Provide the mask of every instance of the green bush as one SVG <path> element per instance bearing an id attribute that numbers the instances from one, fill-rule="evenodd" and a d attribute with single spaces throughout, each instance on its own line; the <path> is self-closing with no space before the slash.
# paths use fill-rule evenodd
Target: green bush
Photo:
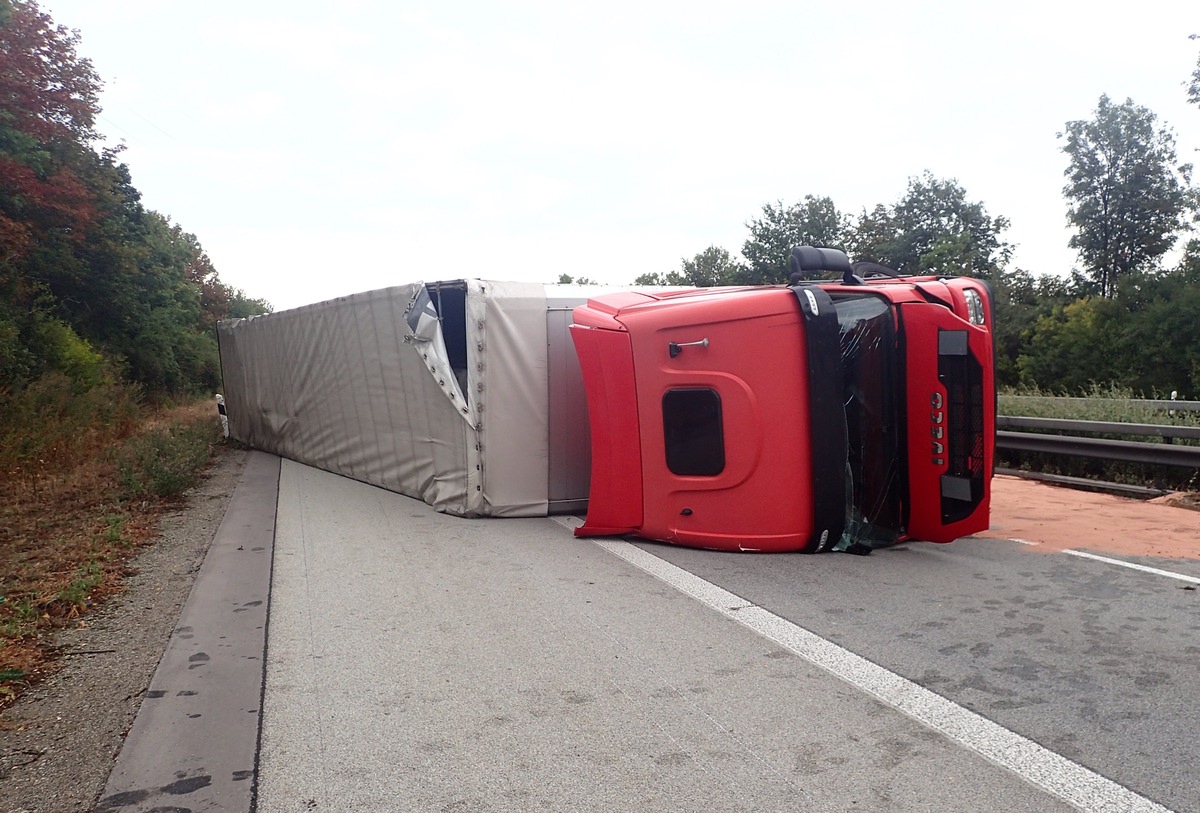
<path id="1" fill-rule="evenodd" d="M 1093 384 L 1079 397 L 1062 397 L 1033 388 L 1003 389 L 999 394 L 999 414 L 1028 417 L 1190 426 L 1200 424 L 1200 412 L 1178 410 L 1171 414 L 1136 401 L 1141 399 L 1128 388 L 1116 386 L 1101 386 Z"/>
<path id="2" fill-rule="evenodd" d="M 64 374 L 71 380 L 78 391 L 85 391 L 110 380 L 112 376 L 106 359 L 68 325 L 59 320 L 45 317 L 35 320 L 33 328 L 33 346 L 38 347 L 50 369 Z"/>
<path id="3" fill-rule="evenodd" d="M 21 335 L 20 326 L 0 309 L 0 390 L 26 379 L 35 362 Z"/>
<path id="4" fill-rule="evenodd" d="M 215 424 L 208 420 L 189 425 L 178 425 L 165 430 L 157 430 L 130 440 L 119 453 L 117 465 L 119 480 L 127 497 L 178 497 L 196 483 L 200 472 L 209 459 L 212 444 L 216 438 Z"/>

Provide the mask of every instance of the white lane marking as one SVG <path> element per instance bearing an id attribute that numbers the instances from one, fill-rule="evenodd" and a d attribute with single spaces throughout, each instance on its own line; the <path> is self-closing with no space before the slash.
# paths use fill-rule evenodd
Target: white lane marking
<path id="1" fill-rule="evenodd" d="M 551 519 L 562 526 L 573 532 L 575 528 L 580 527 L 584 524 L 583 520 L 579 517 L 566 515 L 551 515 Z"/>
<path id="2" fill-rule="evenodd" d="M 1125 561 L 1077 550 L 1064 550 L 1063 553 L 1070 555 L 1094 560 L 1157 575 L 1175 579 L 1193 584 L 1200 584 L 1200 578 L 1190 576 L 1174 572 Z"/>
<path id="3" fill-rule="evenodd" d="M 825 670 L 988 759 L 1016 773 L 1020 777 L 1088 813 L 1171 813 L 1164 807 L 902 677 L 697 576 L 624 541 L 597 538 L 592 542 L 740 624 L 744 625 Z M 575 527 L 557 518 L 563 527 Z"/>
<path id="4" fill-rule="evenodd" d="M 1156 575 L 1162 576 L 1200 585 L 1200 578 L 1139 564 L 1072 549 L 1064 549 L 1062 553 L 1128 568 Z M 1029 546 L 1037 546 L 1043 544 L 1040 542 L 1015 538 L 1010 538 L 1010 541 Z"/>
<path id="5" fill-rule="evenodd" d="M 1175 579 L 1192 584 L 1200 584 L 1200 578 L 1170 571 L 1159 570 L 1159 568 L 1136 564 L 1136 562 L 1111 559 L 1107 556 L 1102 556 L 1092 553 L 1088 553 L 1084 550 L 1063 550 L 1063 553 L 1074 556 L 1079 556 L 1083 559 L 1092 559 L 1105 562 L 1110 565 L 1117 565 L 1146 573 L 1152 573 L 1156 576 L 1164 576 L 1170 579 Z M 1020 540 L 1014 536 L 1009 538 L 1009 542 L 1015 542 L 1021 544 L 1043 544 L 1039 542 L 1031 542 L 1027 540 Z"/>

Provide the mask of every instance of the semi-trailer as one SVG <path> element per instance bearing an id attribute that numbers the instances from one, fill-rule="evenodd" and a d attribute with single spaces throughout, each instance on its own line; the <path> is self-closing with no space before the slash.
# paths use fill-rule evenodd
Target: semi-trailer
<path id="1" fill-rule="evenodd" d="M 423 500 L 443 512 L 470 517 L 538 516 L 587 512 L 578 534 L 620 534 L 714 549 L 808 552 L 883 545 L 911 538 L 943 542 L 988 528 L 995 414 L 991 294 L 985 282 L 970 277 L 898 276 L 872 263 L 854 265 L 838 250 L 796 247 L 790 284 L 699 289 L 590 288 L 464 279 L 408 284 L 218 325 L 230 436 L 249 445 Z"/>

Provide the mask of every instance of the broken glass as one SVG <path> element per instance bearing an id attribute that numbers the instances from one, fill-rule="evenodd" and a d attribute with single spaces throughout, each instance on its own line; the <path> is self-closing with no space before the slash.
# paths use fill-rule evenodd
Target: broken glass
<path id="1" fill-rule="evenodd" d="M 896 330 L 892 307 L 883 297 L 867 292 L 835 296 L 839 325 L 844 401 L 847 423 L 847 500 L 845 530 L 834 551 L 870 549 L 896 544 L 903 532 L 901 463 L 903 459 L 901 430 L 897 400 L 904 395 L 897 362 Z"/>

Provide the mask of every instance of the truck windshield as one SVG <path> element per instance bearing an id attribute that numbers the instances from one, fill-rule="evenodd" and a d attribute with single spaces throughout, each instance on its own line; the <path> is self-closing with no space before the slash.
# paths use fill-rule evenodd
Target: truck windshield
<path id="1" fill-rule="evenodd" d="M 845 534 L 835 549 L 847 549 L 854 545 L 879 547 L 896 543 L 903 529 L 903 447 L 898 416 L 898 402 L 904 393 L 899 388 L 896 330 L 892 309 L 885 298 L 870 293 L 850 294 L 840 292 L 833 296 L 839 322 L 844 398 L 848 435 L 848 501 Z"/>

